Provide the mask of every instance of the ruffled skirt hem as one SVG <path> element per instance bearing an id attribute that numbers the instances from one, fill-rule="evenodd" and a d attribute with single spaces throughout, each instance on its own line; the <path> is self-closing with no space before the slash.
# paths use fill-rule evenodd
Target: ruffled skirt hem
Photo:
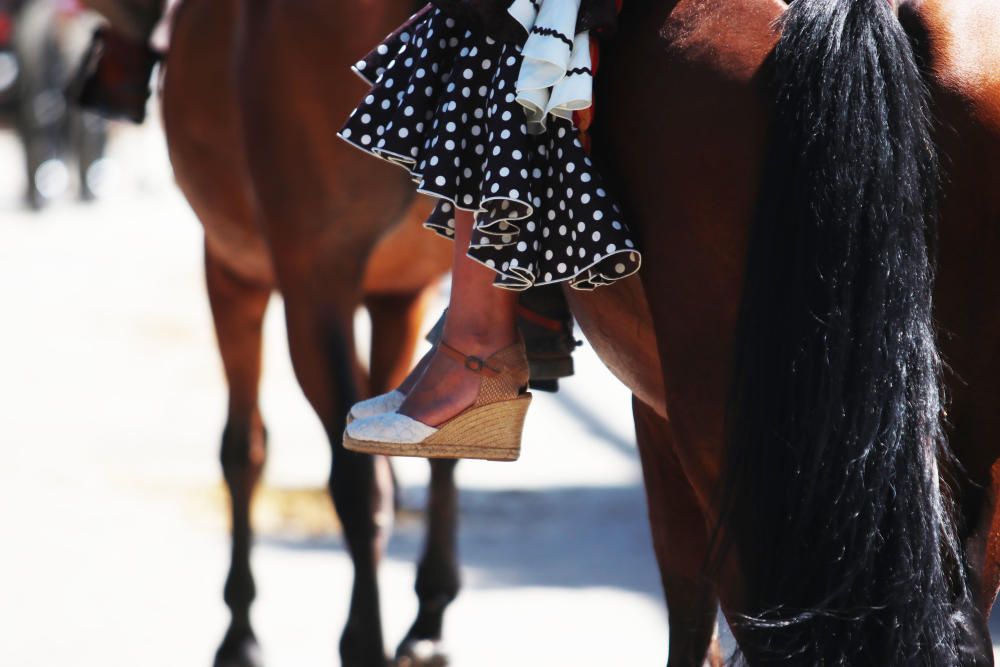
<path id="1" fill-rule="evenodd" d="M 457 209 L 474 213 L 473 237 L 468 256 L 497 272 L 496 286 L 517 290 L 565 281 L 577 289 L 593 289 L 637 272 L 642 259 L 616 205 L 589 159 L 571 122 L 555 117 L 544 134 L 528 134 L 524 109 L 515 101 L 514 86 L 521 60 L 519 45 L 501 43 L 465 28 L 436 9 L 426 8 L 398 29 L 353 69 L 373 87 L 338 135 L 356 147 L 407 170 L 419 191 L 440 200 L 424 226 L 445 237 L 453 238 Z"/>

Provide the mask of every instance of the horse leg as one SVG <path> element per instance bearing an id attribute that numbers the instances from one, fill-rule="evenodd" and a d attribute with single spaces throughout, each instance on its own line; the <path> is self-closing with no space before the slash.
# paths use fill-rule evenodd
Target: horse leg
<path id="1" fill-rule="evenodd" d="M 400 221 L 379 238 L 365 267 L 363 283 L 364 302 L 371 319 L 370 381 L 369 390 L 374 396 L 398 387 L 410 371 L 416 346 L 420 339 L 425 313 L 433 295 L 433 287 L 451 269 L 451 246 L 422 228 L 432 209 L 434 203 L 427 197 L 415 199 Z"/>
<path id="2" fill-rule="evenodd" d="M 256 639 L 251 626 L 249 611 L 256 592 L 249 559 L 252 536 L 250 521 L 250 503 L 264 464 L 266 451 L 266 434 L 258 405 L 258 389 L 261 365 L 262 324 L 271 288 L 244 281 L 221 264 L 206 246 L 206 274 L 208 293 L 216 332 L 229 390 L 228 416 L 222 440 L 221 462 L 231 501 L 232 559 L 224 590 L 224 599 L 231 612 L 231 622 L 215 658 L 215 667 L 255 667 L 261 664 Z"/>
<path id="3" fill-rule="evenodd" d="M 957 567 L 966 567 L 969 587 L 969 599 L 957 602 L 955 617 L 961 631 L 958 647 L 962 658 L 961 664 L 982 667 L 994 664 L 993 643 L 989 626 L 990 614 L 1000 588 L 1000 459 L 994 459 L 991 465 L 987 462 L 997 454 L 983 450 L 967 460 L 971 466 L 962 472 L 971 476 L 964 479 L 960 502 L 968 525 L 968 533 L 964 535 L 965 563 L 958 563 Z M 953 441 L 960 446 L 984 441 L 976 438 L 967 438 L 969 432 L 959 425 L 953 432 Z"/>
<path id="4" fill-rule="evenodd" d="M 370 315 L 372 332 L 369 371 L 369 388 L 373 395 L 389 391 L 399 385 L 409 372 L 414 352 L 418 343 L 431 290 L 419 290 L 414 292 L 386 294 L 369 294 L 365 296 L 364 303 Z"/>
<path id="5" fill-rule="evenodd" d="M 706 518 L 675 451 L 676 443 L 669 422 L 639 400 L 633 397 L 633 410 L 638 445 L 645 482 L 654 547 L 665 591 L 669 615 L 669 667 L 721 667 L 723 663 L 716 630 L 718 602 L 716 591 L 704 574 L 711 538 Z"/>
<path id="6" fill-rule="evenodd" d="M 955 383 L 954 403 L 950 407 L 951 430 L 949 438 L 962 466 L 960 474 L 952 477 L 952 491 L 956 493 L 967 532 L 963 535 L 969 586 L 970 600 L 963 606 L 961 618 L 964 635 L 963 650 L 969 657 L 968 664 L 993 665 L 993 651 L 988 620 L 1000 586 L 1000 457 L 1000 453 L 994 443 L 997 431 L 996 400 L 991 384 L 996 371 L 991 369 L 983 377 L 969 373 L 970 380 L 963 384 Z M 997 328 L 988 326 L 982 330 L 992 332 Z M 990 361 L 985 361 L 981 365 L 989 369 Z"/>
<path id="7" fill-rule="evenodd" d="M 417 198 L 400 222 L 380 239 L 366 267 L 364 282 L 365 301 L 372 323 L 370 370 L 370 390 L 374 395 L 398 387 L 410 369 L 433 286 L 451 267 L 451 246 L 428 233 L 422 226 L 434 204 L 426 198 Z M 424 551 L 417 572 L 416 589 L 420 603 L 418 617 L 396 651 L 396 664 L 402 667 L 430 667 L 446 663 L 439 647 L 444 611 L 457 594 L 459 585 L 457 559 L 455 551 L 457 504 L 453 461 L 432 461 L 428 508 L 428 529 Z"/>
<path id="8" fill-rule="evenodd" d="M 329 491 L 342 526 L 347 549 L 355 568 L 348 619 L 340 641 L 340 653 L 343 667 L 383 667 L 386 663 L 380 615 L 377 569 L 390 530 L 393 504 L 393 486 L 388 461 L 347 451 L 341 444 L 346 415 L 351 405 L 360 397 L 359 382 L 360 373 L 354 351 L 353 315 L 358 299 L 348 280 L 316 280 L 308 270 L 301 271 L 278 261 L 277 268 L 284 298 L 291 359 L 298 380 L 307 398 L 318 415 L 330 441 L 332 450 Z"/>
<path id="9" fill-rule="evenodd" d="M 431 478 L 427 511 L 428 528 L 424 551 L 417 571 L 416 590 L 420 604 L 417 618 L 397 649 L 396 659 L 398 667 L 435 667 L 447 663 L 440 649 L 444 611 L 458 593 L 460 583 L 456 553 L 457 513 L 457 491 L 454 481 L 455 461 L 440 460 L 431 462 Z M 412 355 L 421 330 L 429 289 L 401 294 L 374 294 L 366 296 L 365 303 L 372 319 L 372 342 L 370 372 L 372 394 L 387 391 L 401 382 L 411 363 Z"/>
<path id="10" fill-rule="evenodd" d="M 431 476 L 428 505 L 428 531 L 424 550 L 418 569 L 415 589 L 419 600 L 418 616 L 398 648 L 396 656 L 398 667 L 443 667 L 448 663 L 440 644 L 445 610 L 458 594 L 460 586 L 460 574 L 458 565 L 456 544 L 457 539 L 458 496 L 454 478 L 456 460 L 436 460 L 431 462 Z"/>
<path id="11" fill-rule="evenodd" d="M 362 374 L 355 355 L 353 319 L 362 299 L 365 268 L 379 238 L 402 219 L 415 200 L 411 183 L 402 171 L 363 154 L 334 136 L 339 122 L 350 114 L 352 103 L 364 96 L 364 86 L 350 73 L 349 64 L 407 17 L 409 3 L 378 3 L 369 11 L 358 12 L 354 2 L 254 0 L 241 2 L 244 12 L 236 56 L 241 128 L 263 229 L 284 299 L 291 358 L 298 381 L 324 427 L 332 448 L 329 490 L 342 525 L 346 546 L 355 568 L 348 619 L 340 641 L 342 667 L 382 667 L 386 665 L 376 570 L 385 545 L 393 504 L 393 483 L 387 460 L 345 451 L 341 442 L 348 409 L 362 396 Z"/>
<path id="12" fill-rule="evenodd" d="M 973 575 L 975 603 L 987 619 L 1000 589 L 1000 459 L 992 465 L 989 487 L 982 490 L 978 522 L 966 542 L 970 565 Z"/>

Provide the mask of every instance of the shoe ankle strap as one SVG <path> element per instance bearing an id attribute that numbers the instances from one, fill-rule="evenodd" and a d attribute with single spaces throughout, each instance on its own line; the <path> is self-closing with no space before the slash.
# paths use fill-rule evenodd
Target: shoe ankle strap
<path id="1" fill-rule="evenodd" d="M 451 357 L 464 365 L 466 369 L 487 377 L 495 377 L 501 374 L 503 369 L 492 366 L 488 363 L 488 359 L 484 359 L 474 355 L 468 355 L 442 340 L 438 340 L 438 348 L 443 351 Z"/>

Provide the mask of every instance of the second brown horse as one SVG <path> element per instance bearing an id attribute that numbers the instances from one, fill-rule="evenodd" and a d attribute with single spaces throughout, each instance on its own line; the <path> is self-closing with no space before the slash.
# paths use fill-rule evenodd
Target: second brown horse
<path id="1" fill-rule="evenodd" d="M 337 124 L 363 89 L 347 67 L 352 59 L 406 18 L 412 8 L 407 2 L 376 4 L 362 12 L 352 3 L 245 3 L 234 0 L 194 0 L 184 3 L 177 14 L 164 85 L 164 122 L 177 181 L 204 225 L 207 287 L 229 390 L 229 407 L 220 456 L 232 503 L 232 561 L 224 592 L 233 619 L 216 657 L 217 666 L 257 665 L 260 656 L 248 614 L 255 593 L 249 558 L 251 543 L 250 503 L 266 456 L 266 433 L 258 405 L 262 320 L 272 292 L 279 289 L 284 299 L 290 351 L 296 377 L 332 442 L 330 489 L 355 569 L 349 618 L 339 646 L 344 665 L 371 667 L 386 664 L 375 572 L 392 524 L 393 484 L 387 461 L 349 453 L 340 446 L 347 408 L 365 395 L 394 388 L 408 370 L 422 321 L 424 292 L 448 269 L 449 248 L 419 229 L 430 204 L 416 200 L 406 176 L 391 167 L 365 158 L 334 136 Z M 400 652 L 406 657 L 416 641 L 439 639 L 443 609 L 458 591 L 458 575 L 454 560 L 455 495 L 451 462 L 434 465 L 428 547 L 417 585 L 422 610 Z M 372 318 L 370 378 L 366 382 L 355 357 L 353 315 L 363 300 Z"/>

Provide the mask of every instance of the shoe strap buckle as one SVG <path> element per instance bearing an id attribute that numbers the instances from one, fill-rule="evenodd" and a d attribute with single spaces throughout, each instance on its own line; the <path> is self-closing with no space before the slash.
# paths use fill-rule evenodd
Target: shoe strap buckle
<path id="1" fill-rule="evenodd" d="M 469 370 L 478 373 L 491 372 L 488 374 L 498 374 L 501 370 L 489 366 L 485 360 L 476 356 L 469 355 L 465 357 L 465 367 Z"/>
<path id="2" fill-rule="evenodd" d="M 460 363 L 462 363 L 467 370 L 490 377 L 494 377 L 502 373 L 502 368 L 497 368 L 490 365 L 487 361 L 480 357 L 474 355 L 470 355 L 463 353 L 442 340 L 438 342 L 439 348 Z"/>

